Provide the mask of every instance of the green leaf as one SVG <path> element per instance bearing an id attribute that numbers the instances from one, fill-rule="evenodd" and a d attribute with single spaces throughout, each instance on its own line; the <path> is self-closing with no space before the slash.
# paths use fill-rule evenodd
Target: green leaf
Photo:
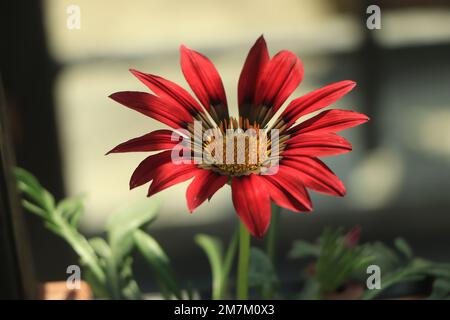
<path id="1" fill-rule="evenodd" d="M 42 217 L 46 227 L 66 241 L 78 255 L 81 264 L 85 269 L 84 275 L 98 298 L 117 299 L 136 299 L 141 297 L 140 290 L 134 280 L 131 265 L 133 260 L 130 256 L 134 243 L 133 232 L 154 219 L 157 211 L 157 205 L 152 201 L 147 201 L 138 206 L 130 206 L 112 216 L 108 224 L 108 243 L 103 239 L 99 237 L 88 240 L 77 230 L 79 220 L 84 210 L 82 197 L 75 197 L 63 199 L 55 206 L 54 197 L 44 188 L 40 184 L 34 176 L 26 171 L 18 168 L 15 172 L 18 180 L 18 187 L 28 199 L 22 202 L 26 209 Z"/>
<path id="2" fill-rule="evenodd" d="M 72 226 L 77 227 L 79 220 L 84 212 L 83 197 L 78 195 L 77 197 L 67 198 L 59 202 L 56 209 Z"/>
<path id="3" fill-rule="evenodd" d="M 111 216 L 107 223 L 108 241 L 115 256 L 118 261 L 130 252 L 134 244 L 133 233 L 135 230 L 149 223 L 155 219 L 158 212 L 159 206 L 155 201 L 149 200 L 141 201 L 118 211 Z"/>
<path id="4" fill-rule="evenodd" d="M 42 191 L 43 190 L 41 187 L 37 189 L 30 186 L 21 181 L 18 181 L 17 187 L 24 195 L 38 205 L 38 206 L 43 207 L 47 210 L 47 209 L 44 204 L 43 196 Z"/>
<path id="5" fill-rule="evenodd" d="M 137 283 L 134 279 L 130 279 L 127 284 L 122 290 L 122 294 L 126 299 L 131 300 L 138 300 L 142 299 L 142 294 Z"/>
<path id="6" fill-rule="evenodd" d="M 289 253 L 289 257 L 291 258 L 295 258 L 314 257 L 318 257 L 320 254 L 320 246 L 317 244 L 312 244 L 308 242 L 301 240 L 299 240 L 294 242 L 293 247 Z"/>
<path id="7" fill-rule="evenodd" d="M 269 283 L 273 284 L 277 282 L 277 277 L 275 271 L 271 262 L 269 258 L 264 251 L 256 247 L 252 247 L 250 251 L 249 279 L 249 287 L 261 287 Z"/>
<path id="8" fill-rule="evenodd" d="M 104 239 L 99 237 L 97 237 L 89 239 L 89 243 L 96 253 L 96 254 L 102 258 L 107 258 L 111 257 L 111 251 L 109 246 Z"/>
<path id="9" fill-rule="evenodd" d="M 98 278 L 100 282 L 104 282 L 105 276 L 103 271 L 99 263 L 98 257 L 96 255 L 93 249 L 90 245 L 86 238 L 77 232 L 68 228 L 63 226 L 60 230 L 62 237 L 70 244 L 72 248 L 79 256 L 82 263 L 91 269 L 93 274 Z"/>
<path id="10" fill-rule="evenodd" d="M 42 192 L 42 196 L 43 206 L 53 214 L 55 213 L 55 201 L 53 195 L 49 193 L 46 189 L 42 189 L 41 194 Z"/>
<path id="11" fill-rule="evenodd" d="M 13 170 L 17 180 L 28 186 L 33 189 L 40 189 L 42 188 L 40 184 L 34 175 L 24 169 L 17 167 Z"/>
<path id="12" fill-rule="evenodd" d="M 83 270 L 83 276 L 84 280 L 88 282 L 92 290 L 95 297 L 95 298 L 100 299 L 110 299 L 111 297 L 104 282 L 99 281 L 99 280 L 92 272 L 89 268 L 87 268 Z"/>
<path id="13" fill-rule="evenodd" d="M 47 212 L 43 209 L 27 200 L 23 199 L 22 202 L 23 207 L 27 210 L 45 219 L 47 219 Z"/>
<path id="14" fill-rule="evenodd" d="M 397 238 L 394 240 L 394 244 L 397 249 L 409 260 L 413 258 L 413 253 L 411 248 L 406 241 L 402 238 Z"/>
<path id="15" fill-rule="evenodd" d="M 47 214 L 54 214 L 53 210 L 55 204 L 53 196 L 44 188 L 40 184 L 36 178 L 30 173 L 23 169 L 19 168 L 15 168 L 14 173 L 18 182 L 17 185 L 18 189 L 22 192 L 39 206 L 44 209 L 49 213 Z"/>
<path id="16" fill-rule="evenodd" d="M 44 224 L 44 226 L 58 236 L 64 239 L 66 241 L 65 236 L 62 230 L 59 225 L 54 224 L 52 221 L 45 221 Z"/>
<path id="17" fill-rule="evenodd" d="M 221 241 L 217 238 L 202 234 L 200 234 L 195 236 L 195 242 L 203 249 L 207 256 L 211 267 L 212 275 L 212 299 L 215 300 L 221 299 L 221 295 L 223 291 L 223 281 L 224 277 L 223 260 L 223 246 Z"/>
<path id="18" fill-rule="evenodd" d="M 384 274 L 386 274 L 404 265 L 404 264 L 398 256 L 396 252 L 381 242 L 377 242 L 373 243 L 369 243 L 361 245 L 363 252 L 363 256 L 369 256 L 373 257 L 373 262 L 380 267 Z"/>
<path id="19" fill-rule="evenodd" d="M 195 236 L 195 241 L 203 250 L 206 254 L 210 264 L 212 276 L 212 300 L 219 300 L 224 299 L 228 281 L 228 279 L 236 252 L 238 243 L 238 232 L 235 232 L 233 235 L 228 247 L 225 258 L 223 254 L 223 245 L 220 239 L 208 235 L 200 234 Z"/>
<path id="20" fill-rule="evenodd" d="M 431 295 L 426 299 L 431 300 L 441 300 L 446 299 L 446 300 L 450 299 L 450 279 L 439 278 L 434 281 Z"/>
<path id="21" fill-rule="evenodd" d="M 133 259 L 131 256 L 127 256 L 124 260 L 121 266 L 119 274 L 121 278 L 126 279 L 131 278 L 133 273 L 132 271 L 132 267 Z"/>
<path id="22" fill-rule="evenodd" d="M 111 295 L 112 300 L 113 299 L 121 299 L 122 297 L 121 283 L 120 272 L 116 263 L 115 259 L 112 258 L 114 257 L 109 257 L 111 258 L 104 259 L 105 264 L 104 265 L 104 269 L 106 276 L 106 285 L 108 286 L 108 290 Z"/>
<path id="23" fill-rule="evenodd" d="M 156 218 L 159 209 L 159 205 L 155 200 L 146 199 L 146 200 L 137 202 L 131 205 L 128 205 L 118 210 L 109 217 L 107 224 L 107 230 L 111 232 L 118 232 L 125 233 L 130 230 L 133 230 L 139 228 L 148 223 L 152 221 Z"/>
<path id="24" fill-rule="evenodd" d="M 427 273 L 427 269 L 430 269 L 431 263 L 425 260 L 416 258 L 410 262 L 407 266 L 399 268 L 395 271 L 383 276 L 381 289 L 377 290 L 366 290 L 361 299 L 364 300 L 374 299 L 376 297 L 382 292 L 396 284 L 403 283 L 419 281 L 424 279 Z"/>
<path id="25" fill-rule="evenodd" d="M 314 278 L 319 284 L 320 289 L 319 295 L 323 295 L 327 293 L 332 292 L 353 278 L 369 265 L 374 258 L 373 256 L 368 256 L 364 253 L 364 249 L 361 245 L 353 246 L 349 246 L 341 228 L 336 229 L 326 228 L 319 239 L 320 253 L 315 264 L 315 269 Z"/>
<path id="26" fill-rule="evenodd" d="M 433 263 L 427 270 L 427 274 L 434 277 L 439 278 L 443 278 L 450 279 L 450 264 L 442 263 Z"/>
<path id="27" fill-rule="evenodd" d="M 140 291 L 133 277 L 131 265 L 133 260 L 130 256 L 134 243 L 133 231 L 154 219 L 157 209 L 153 201 L 148 201 L 139 206 L 133 206 L 121 211 L 110 219 L 108 227 L 108 244 L 104 239 L 97 237 L 88 241 L 77 229 L 79 220 L 84 210 L 82 197 L 75 197 L 63 199 L 55 207 L 55 201 L 52 195 L 40 185 L 36 178 L 24 170 L 18 168 L 17 173 L 19 188 L 29 200 L 23 200 L 24 207 L 43 218 L 46 227 L 66 241 L 78 255 L 81 263 L 85 269 L 86 278 L 98 298 L 118 299 L 127 298 L 133 299 L 140 297 Z"/>
<path id="28" fill-rule="evenodd" d="M 106 275 L 105 285 L 107 294 L 109 299 L 141 299 L 141 294 L 139 288 L 133 277 L 132 264 L 133 259 L 129 256 L 128 256 L 121 261 L 116 261 L 114 256 L 109 246 L 103 238 L 96 237 L 89 240 L 89 243 L 100 258 L 100 263 Z"/>
<path id="29" fill-rule="evenodd" d="M 170 298 L 170 294 L 174 296 L 178 299 L 182 299 L 181 293 L 168 257 L 155 239 L 143 231 L 138 229 L 133 232 L 135 242 L 138 249 L 145 259 L 148 262 L 152 269 L 161 291 L 166 298 Z"/>

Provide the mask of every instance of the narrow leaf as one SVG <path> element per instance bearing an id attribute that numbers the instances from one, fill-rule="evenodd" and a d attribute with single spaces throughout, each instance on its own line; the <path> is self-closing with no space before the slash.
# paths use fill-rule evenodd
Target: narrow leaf
<path id="1" fill-rule="evenodd" d="M 214 237 L 202 234 L 200 234 L 195 236 L 195 240 L 198 245 L 203 249 L 207 256 L 210 264 L 212 275 L 212 299 L 215 300 L 223 298 L 221 295 L 223 291 L 223 281 L 224 277 L 223 260 L 223 246 L 220 240 Z"/>
<path id="2" fill-rule="evenodd" d="M 308 242 L 301 240 L 297 240 L 299 241 L 295 241 L 293 247 L 289 253 L 289 257 L 292 258 L 301 258 L 313 256 L 311 257 L 318 257 L 320 253 L 320 246 L 316 244 L 312 244 Z"/>
<path id="3" fill-rule="evenodd" d="M 133 234 L 136 245 L 138 249 L 147 262 L 148 262 L 152 269 L 162 292 L 168 292 L 178 299 L 182 299 L 181 292 L 177 282 L 168 257 L 155 239 L 141 230 L 135 230 Z"/>
<path id="4" fill-rule="evenodd" d="M 394 244 L 397 249 L 409 260 L 410 259 L 412 259 L 413 255 L 412 249 L 411 248 L 407 242 L 402 238 L 397 238 L 394 240 Z"/>

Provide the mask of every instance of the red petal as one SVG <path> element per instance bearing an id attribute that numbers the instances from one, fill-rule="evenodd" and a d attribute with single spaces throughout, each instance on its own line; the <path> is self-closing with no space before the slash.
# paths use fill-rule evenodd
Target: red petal
<path id="1" fill-rule="evenodd" d="M 124 92 L 118 92 L 110 95 L 110 98 L 123 105 L 137 111 L 176 129 L 187 126 L 185 124 L 192 122 L 192 115 L 189 114 L 188 111 L 174 104 L 170 105 L 165 101 L 158 97 L 148 93 L 142 92 L 135 92 L 128 91 Z"/>
<path id="2" fill-rule="evenodd" d="M 271 198 L 276 204 L 280 206 L 296 212 L 312 211 L 312 204 L 308 193 L 301 181 L 298 177 L 290 174 L 286 171 L 280 170 L 276 174 L 263 176 L 265 179 L 267 188 Z"/>
<path id="3" fill-rule="evenodd" d="M 203 110 L 196 100 L 184 89 L 175 83 L 158 76 L 141 72 L 133 69 L 129 70 L 143 83 L 157 95 L 190 111 L 191 114 L 194 115 L 199 112 L 203 112 Z"/>
<path id="4" fill-rule="evenodd" d="M 142 185 L 152 180 L 156 172 L 161 165 L 166 163 L 171 162 L 171 151 L 165 151 L 160 153 L 152 155 L 143 160 L 138 166 L 133 173 L 129 184 L 131 189 Z"/>
<path id="5" fill-rule="evenodd" d="M 272 114 L 276 113 L 276 112 L 293 91 L 295 90 L 300 83 L 303 77 L 303 66 L 301 61 L 294 53 L 287 51 L 279 51 L 268 63 L 264 70 L 256 89 L 255 102 L 256 105 L 264 105 L 272 108 Z"/>
<path id="6" fill-rule="evenodd" d="M 249 108 L 254 105 L 256 86 L 262 73 L 270 58 L 269 55 L 266 43 L 263 36 L 260 36 L 249 52 L 239 78 L 238 89 L 238 98 L 239 112 L 244 118 L 248 118 L 249 112 Z"/>
<path id="7" fill-rule="evenodd" d="M 210 170 L 203 170 L 197 174 L 187 189 L 186 195 L 188 208 L 191 213 L 206 200 L 211 198 L 217 190 L 218 190 L 228 181 L 228 177 L 223 175 L 219 175 L 214 172 Z"/>
<path id="8" fill-rule="evenodd" d="M 248 176 L 233 177 L 232 182 L 232 195 L 233 203 L 237 213 L 252 235 L 261 239 L 267 231 L 270 221 L 271 213 L 269 192 L 268 194 L 265 184 L 262 177 L 252 174 Z"/>
<path id="9" fill-rule="evenodd" d="M 163 164 L 159 167 L 155 174 L 152 182 L 149 188 L 147 196 L 151 196 L 169 187 L 174 185 L 185 181 L 190 179 L 199 172 L 203 170 L 198 168 L 195 164 L 176 164 L 172 162 Z"/>
<path id="10" fill-rule="evenodd" d="M 357 84 L 352 81 L 341 81 L 326 86 L 309 93 L 292 101 L 283 112 L 281 116 L 288 125 L 289 126 L 301 117 L 305 115 L 326 107 L 332 104 L 354 88 Z"/>
<path id="11" fill-rule="evenodd" d="M 315 157 L 341 154 L 349 152 L 352 150 L 352 146 L 346 139 L 335 134 L 327 133 L 329 134 L 300 134 L 292 138 L 287 141 L 287 149 L 281 153 L 281 157 L 290 156 L 315 156 Z"/>
<path id="12" fill-rule="evenodd" d="M 170 130 L 157 130 L 133 139 L 132 139 L 120 144 L 108 152 L 107 154 L 114 153 L 130 152 L 153 151 L 157 151 L 166 149 L 170 149 L 180 143 L 180 138 L 181 136 Z M 179 139 L 172 142 L 172 136 Z"/>
<path id="13" fill-rule="evenodd" d="M 344 196 L 346 192 L 344 185 L 340 180 L 323 162 L 316 158 L 304 157 L 295 156 L 297 157 L 288 157 L 281 160 L 280 165 L 280 170 L 286 170 L 292 174 L 300 177 L 306 187 L 322 193 L 340 196 Z"/>
<path id="14" fill-rule="evenodd" d="M 289 129 L 288 133 L 310 133 L 321 134 L 325 133 L 336 132 L 359 125 L 368 121 L 370 119 L 365 115 L 357 112 L 346 110 L 333 109 L 324 111 L 317 115 Z"/>
<path id="15" fill-rule="evenodd" d="M 215 109 L 219 119 L 229 118 L 228 117 L 227 101 L 223 84 L 219 74 L 211 61 L 203 55 L 182 45 L 180 48 L 181 54 L 181 67 L 186 80 L 200 101 L 207 110 L 210 110 L 211 106 Z"/>

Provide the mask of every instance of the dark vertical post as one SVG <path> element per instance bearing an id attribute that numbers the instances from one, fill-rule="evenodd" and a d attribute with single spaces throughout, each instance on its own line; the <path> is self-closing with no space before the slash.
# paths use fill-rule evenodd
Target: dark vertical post
<path id="1" fill-rule="evenodd" d="M 58 133 L 55 117 L 54 86 L 59 66 L 50 55 L 47 45 L 47 37 L 45 27 L 44 1 L 40 0 L 30 1 L 22 0 L 0 1 L 0 42 L 2 46 L 0 52 L 0 68 L 4 85 L 11 137 L 18 166 L 22 167 L 36 175 L 45 187 L 58 199 L 65 195 L 62 175 Z M 37 278 L 41 281 L 60 279 L 65 276 L 66 266 L 77 259 L 69 248 L 61 239 L 45 230 L 40 219 L 30 214 L 25 217 L 35 261 Z M 62 11 L 61 15 L 66 15 L 66 11 Z"/>
<path id="2" fill-rule="evenodd" d="M 37 298 L 37 283 L 34 276 L 31 253 L 28 242 L 21 210 L 18 204 L 15 179 L 12 174 L 12 170 L 14 163 L 14 159 L 9 140 L 8 123 L 6 118 L 5 107 L 3 96 L 3 90 L 0 81 L 0 299 L 33 299 Z"/>
<path id="3" fill-rule="evenodd" d="M 18 164 L 39 177 L 41 181 L 57 198 L 61 198 L 64 194 L 61 169 L 59 144 L 55 118 L 55 113 L 53 91 L 54 80 L 58 70 L 58 66 L 49 55 L 45 31 L 43 10 L 41 1 L 14 0 L 14 1 L 0 1 L 0 27 L 2 48 L 0 52 L 0 64 L 8 109 L 7 111 L 10 116 L 13 143 Z"/>

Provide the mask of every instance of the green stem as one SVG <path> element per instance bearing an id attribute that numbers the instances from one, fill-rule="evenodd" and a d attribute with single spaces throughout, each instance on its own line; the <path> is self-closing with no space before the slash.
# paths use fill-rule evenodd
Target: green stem
<path id="1" fill-rule="evenodd" d="M 237 286 L 237 300 L 248 300 L 248 281 L 250 250 L 250 235 L 245 225 L 240 221 L 239 240 L 239 258 L 238 263 Z"/>

